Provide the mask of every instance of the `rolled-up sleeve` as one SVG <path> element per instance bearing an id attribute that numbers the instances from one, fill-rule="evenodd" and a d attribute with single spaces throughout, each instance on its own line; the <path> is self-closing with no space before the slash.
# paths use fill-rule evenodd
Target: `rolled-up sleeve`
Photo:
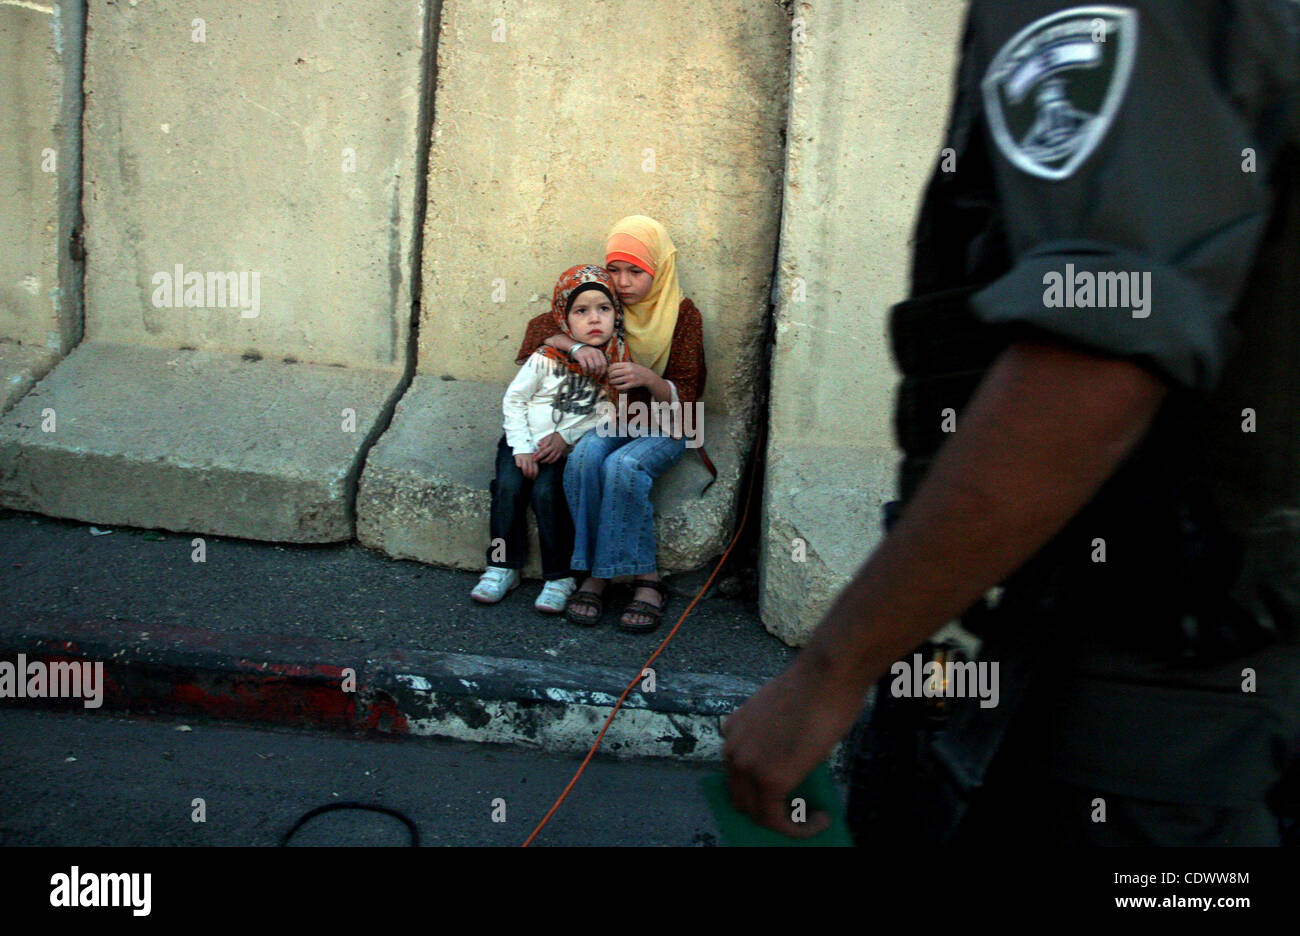
<path id="1" fill-rule="evenodd" d="M 1131 358 L 1155 371 L 1163 379 L 1185 388 L 1203 392 L 1212 389 L 1237 338 L 1230 321 L 1231 296 L 1205 288 L 1175 263 L 1160 263 L 1147 254 L 1095 242 L 1059 241 L 1040 245 L 1022 255 L 1011 272 L 972 298 L 975 316 L 991 324 L 1017 324 L 1096 353 Z M 1105 306 L 1080 307 L 1085 282 L 1095 304 L 1099 296 L 1128 301 Z M 1237 235 L 1248 240 L 1238 248 L 1248 265 L 1254 249 L 1255 225 Z M 1073 295 L 1075 305 L 1062 304 Z"/>

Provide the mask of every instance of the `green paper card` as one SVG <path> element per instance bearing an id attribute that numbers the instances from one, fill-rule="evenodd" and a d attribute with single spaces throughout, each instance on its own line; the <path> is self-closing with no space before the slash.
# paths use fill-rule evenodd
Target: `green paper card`
<path id="1" fill-rule="evenodd" d="M 824 762 L 814 770 L 790 796 L 804 798 L 808 816 L 820 811 L 829 814 L 832 823 L 825 831 L 808 839 L 794 839 L 760 826 L 748 816 L 738 811 L 732 803 L 724 772 L 712 774 L 700 780 L 701 787 L 715 817 L 723 842 L 730 847 L 781 847 L 796 846 L 853 847 L 853 841 L 844 819 L 840 797 L 827 766 Z"/>

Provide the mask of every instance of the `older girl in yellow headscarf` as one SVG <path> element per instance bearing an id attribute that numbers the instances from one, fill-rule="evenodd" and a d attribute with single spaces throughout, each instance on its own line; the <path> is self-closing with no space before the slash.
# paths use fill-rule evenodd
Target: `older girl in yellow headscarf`
<path id="1" fill-rule="evenodd" d="M 676 249 L 664 227 L 653 219 L 643 216 L 630 216 L 616 224 L 606 240 L 606 265 L 624 302 L 627 342 L 634 359 L 662 376 L 666 367 L 683 295 L 676 275 Z"/>
<path id="2" fill-rule="evenodd" d="M 566 611 L 569 620 L 582 625 L 598 624 L 603 610 L 602 592 L 612 577 L 635 575 L 636 593 L 618 623 L 621 630 L 646 633 L 659 625 L 668 594 L 658 575 L 650 490 L 655 480 L 684 454 L 685 440 L 665 426 L 648 435 L 636 435 L 621 425 L 616 436 L 590 431 L 575 446 L 565 470 L 564 486 L 576 529 L 572 569 L 589 572 L 580 589 L 570 597 Z M 703 391 L 706 376 L 701 314 L 678 284 L 675 246 L 661 223 L 637 214 L 618 221 L 606 238 L 606 265 L 624 305 L 624 328 L 631 361 L 608 364 L 603 355 L 554 330 L 541 315 L 531 321 L 519 356 L 524 359 L 543 342 L 571 356 L 593 376 L 607 376 L 610 384 L 626 396 L 629 413 L 636 403 L 672 402 L 694 407 Z"/>

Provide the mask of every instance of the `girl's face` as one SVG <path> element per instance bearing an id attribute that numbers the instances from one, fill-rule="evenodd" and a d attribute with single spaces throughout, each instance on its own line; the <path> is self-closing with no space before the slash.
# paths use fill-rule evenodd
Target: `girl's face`
<path id="1" fill-rule="evenodd" d="M 579 294 L 574 301 L 568 313 L 568 323 L 575 339 L 582 343 L 597 346 L 604 346 L 613 335 L 615 312 L 612 302 L 604 293 L 596 289 L 588 289 Z"/>
<path id="2" fill-rule="evenodd" d="M 652 274 L 626 261 L 616 260 L 608 264 L 607 269 L 613 279 L 620 298 L 624 306 L 643 301 L 651 290 L 654 278 Z"/>

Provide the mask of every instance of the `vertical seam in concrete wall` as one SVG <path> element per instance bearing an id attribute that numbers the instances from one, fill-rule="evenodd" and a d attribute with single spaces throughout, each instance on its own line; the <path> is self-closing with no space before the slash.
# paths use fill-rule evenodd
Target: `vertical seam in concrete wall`
<path id="1" fill-rule="evenodd" d="M 390 426 L 397 404 L 409 388 L 415 375 L 418 361 L 418 333 L 421 305 L 423 238 L 427 206 L 427 183 L 437 80 L 437 51 L 442 0 L 426 0 L 423 28 L 423 49 L 420 66 L 420 97 L 415 140 L 416 150 L 412 221 L 414 226 L 410 260 L 411 275 L 409 319 L 405 345 L 406 357 L 401 378 L 383 407 L 361 447 L 358 456 L 346 481 L 348 521 L 355 537 L 356 525 L 356 503 L 360 477 L 370 451 Z"/>
<path id="2" fill-rule="evenodd" d="M 741 453 L 743 460 L 737 493 L 735 519 L 745 507 L 742 501 L 746 490 L 757 491 L 758 499 L 751 509 L 742 538 L 737 543 L 737 558 L 746 561 L 751 557 L 756 570 L 761 564 L 763 504 L 766 482 L 768 435 L 770 428 L 771 378 L 775 338 L 777 289 L 780 278 L 781 236 L 784 221 L 786 176 L 789 160 L 789 121 L 793 105 L 794 43 L 790 41 L 787 62 L 788 79 L 786 116 L 780 130 L 782 153 L 782 173 L 778 196 L 777 237 L 773 246 L 772 279 L 767 310 L 764 317 L 762 342 L 757 364 L 758 369 L 755 384 L 758 393 L 748 437 L 754 441 L 749 450 Z M 776 0 L 777 4 L 793 22 L 793 0 Z M 763 428 L 763 447 L 755 453 L 759 435 L 753 427 Z M 754 478 L 750 481 L 750 464 Z"/>
<path id="3" fill-rule="evenodd" d="M 798 44 L 791 39 L 787 63 L 788 80 L 786 115 L 780 131 L 783 156 L 777 223 L 777 238 L 773 250 L 772 279 L 764 331 L 763 345 L 764 351 L 760 365 L 759 386 L 761 397 L 758 414 L 765 429 L 764 445 L 770 444 L 771 374 L 775 348 L 777 316 L 783 279 L 781 264 L 783 251 L 786 217 L 786 194 L 789 181 L 792 114 L 795 106 L 796 57 Z M 791 31 L 797 11 L 793 9 L 794 0 L 781 0 L 780 4 L 791 17 Z M 766 451 L 759 456 L 761 465 L 766 466 Z"/>
<path id="4" fill-rule="evenodd" d="M 783 264 L 787 231 L 786 198 L 791 178 L 791 153 L 793 142 L 792 128 L 795 124 L 795 108 L 797 104 L 796 86 L 801 60 L 798 43 L 791 40 L 788 64 L 789 81 L 787 91 L 787 107 L 785 121 L 782 131 L 784 156 L 777 241 L 773 274 L 768 351 L 769 362 L 774 353 L 776 318 L 782 310 L 782 293 L 785 278 Z M 792 20 L 798 16 L 798 11 L 792 11 Z"/>
<path id="5" fill-rule="evenodd" d="M 82 192 L 83 186 L 82 155 L 84 100 L 85 31 L 87 0 L 61 0 L 54 4 L 52 20 L 55 42 L 63 70 L 60 92 L 59 117 L 63 132 L 59 154 L 57 264 L 59 299 L 57 312 L 59 331 L 59 348 L 55 349 L 60 356 L 65 356 L 83 339 L 85 318 L 83 224 Z"/>
<path id="6" fill-rule="evenodd" d="M 793 40 L 794 21 L 801 14 L 794 0 L 782 4 L 791 16 L 791 38 L 788 59 L 787 109 L 782 129 L 783 159 L 776 245 L 768 312 L 764 338 L 764 349 L 760 382 L 763 394 L 759 418 L 764 419 L 764 452 L 758 457 L 763 476 L 754 479 L 760 492 L 755 541 L 759 613 L 766 629 L 772 632 L 772 627 L 764 617 L 767 573 L 765 539 L 770 530 L 766 499 L 768 456 L 772 443 L 771 381 L 777 334 L 777 318 L 781 308 L 781 293 L 785 283 L 783 264 L 785 251 L 787 195 L 790 178 L 797 76 L 800 64 L 799 43 Z"/>
<path id="7" fill-rule="evenodd" d="M 801 51 L 808 41 L 795 42 L 792 35 L 788 64 L 787 109 L 782 133 L 784 154 L 777 242 L 773 267 L 773 277 L 765 342 L 766 346 L 765 400 L 763 414 L 766 419 L 767 436 L 765 441 L 770 447 L 772 439 L 770 384 L 779 320 L 786 312 L 784 297 L 786 282 L 788 204 L 787 199 L 792 177 L 792 150 L 798 145 L 796 111 L 798 104 L 796 91 L 803 58 Z M 787 8 L 791 15 L 792 34 L 795 20 L 812 8 L 810 3 L 791 0 Z"/>
<path id="8" fill-rule="evenodd" d="M 421 308 L 423 237 L 427 207 L 427 186 L 437 80 L 437 51 L 439 39 L 442 0 L 427 0 L 424 29 L 425 47 L 421 65 L 422 87 L 417 126 L 417 149 L 413 220 L 415 229 L 412 244 L 411 285 L 411 307 L 406 349 L 407 363 L 400 388 L 403 393 L 413 379 L 418 361 L 418 333 Z"/>

